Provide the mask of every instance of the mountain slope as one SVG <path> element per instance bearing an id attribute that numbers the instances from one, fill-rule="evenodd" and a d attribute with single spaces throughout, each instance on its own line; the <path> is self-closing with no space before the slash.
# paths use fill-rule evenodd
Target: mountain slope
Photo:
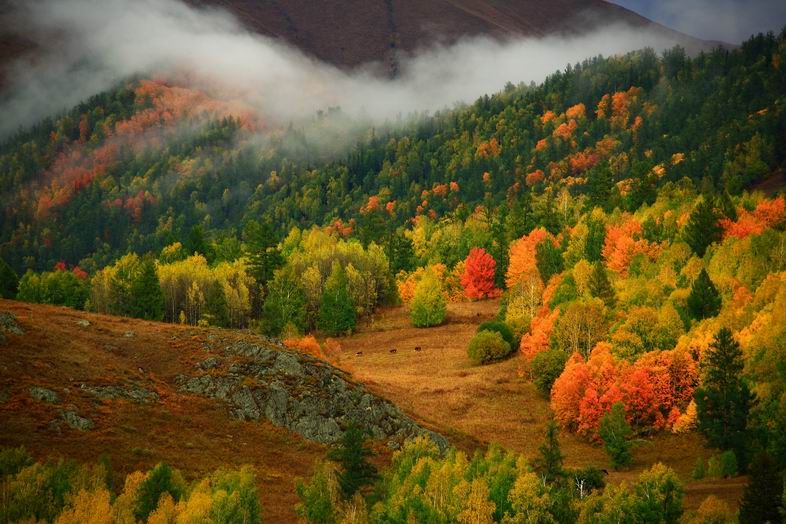
<path id="1" fill-rule="evenodd" d="M 418 428 L 391 404 L 369 393 L 343 372 L 310 356 L 286 350 L 257 336 L 226 330 L 207 330 L 84 313 L 68 309 L 0 300 L 0 442 L 0 446 L 25 446 L 38 460 L 53 455 L 89 462 L 107 452 L 117 474 L 149 468 L 162 461 L 179 466 L 191 478 L 223 466 L 249 464 L 256 466 L 266 522 L 294 521 L 294 478 L 308 476 L 315 460 L 324 456 L 325 447 L 313 440 L 328 442 L 338 437 L 329 431 L 348 416 L 370 428 L 383 443 Z M 262 401 L 268 389 L 274 402 Z M 383 459 L 387 454 L 383 444 L 379 444 Z M 369 416 L 381 422 L 369 424 Z"/>
<path id="2" fill-rule="evenodd" d="M 622 7 L 600 0 L 530 0 L 514 2 L 502 0 L 433 0 L 426 2 L 415 0 L 339 0 L 325 3 L 317 10 L 309 0 L 279 0 L 268 2 L 252 0 L 193 0 L 193 3 L 217 6 L 232 12 L 251 30 L 279 38 L 322 60 L 344 67 L 351 67 L 370 62 L 383 62 L 395 74 L 397 66 L 396 55 L 400 50 L 408 53 L 437 42 L 448 44 L 464 37 L 485 36 L 502 38 L 516 36 L 540 37 L 556 32 L 581 33 L 603 24 L 624 24 L 658 31 L 689 47 L 702 46 L 701 42 L 661 26 Z"/>

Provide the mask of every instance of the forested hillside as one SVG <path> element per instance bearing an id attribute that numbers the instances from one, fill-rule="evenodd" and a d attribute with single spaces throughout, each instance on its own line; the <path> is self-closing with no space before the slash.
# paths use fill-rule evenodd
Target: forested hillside
<path id="1" fill-rule="evenodd" d="M 182 324 L 254 328 L 323 358 L 321 345 L 308 334 L 336 337 L 351 333 L 381 305 L 404 303 L 414 326 L 426 328 L 444 323 L 446 303 L 502 297 L 497 321 L 482 324 L 466 350 L 471 363 L 482 366 L 517 354 L 520 379 L 533 381 L 554 412 L 551 440 L 558 427 L 605 446 L 612 468 L 629 467 L 633 440 L 667 432 L 698 432 L 712 451 L 708 462 L 699 456 L 694 477 L 751 474 L 739 517 L 747 523 L 776 518 L 783 503 L 783 486 L 757 480 L 782 478 L 786 463 L 786 206 L 783 194 L 786 163 L 786 34 L 755 36 L 735 50 L 718 49 L 691 59 L 678 47 L 659 56 L 649 49 L 619 57 L 593 59 L 550 76 L 542 85 L 514 86 L 464 107 L 370 129 L 333 108 L 302 128 L 274 129 L 237 100 L 220 100 L 204 92 L 151 80 L 135 79 L 14 137 L 0 147 L 2 219 L 2 296 Z M 491 448 L 486 456 L 441 455 L 421 441 L 398 453 L 368 499 L 354 500 L 355 489 L 339 503 L 334 472 L 323 469 L 299 489 L 302 516 L 368 514 L 374 521 L 602 522 L 597 515 L 652 515 L 635 521 L 674 522 L 682 514 L 680 485 L 673 472 L 657 464 L 634 485 L 587 494 L 603 484 L 596 472 L 563 470 L 558 449 L 533 469 L 524 460 Z M 651 492 L 661 497 L 653 510 Z"/>

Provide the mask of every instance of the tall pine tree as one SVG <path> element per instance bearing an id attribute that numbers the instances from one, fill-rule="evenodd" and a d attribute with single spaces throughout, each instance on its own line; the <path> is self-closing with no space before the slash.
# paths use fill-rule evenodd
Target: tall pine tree
<path id="1" fill-rule="evenodd" d="M 722 301 L 720 294 L 707 273 L 703 268 L 700 273 L 693 283 L 687 301 L 688 312 L 693 319 L 700 320 L 717 316 L 720 312 Z"/>
<path id="2" fill-rule="evenodd" d="M 328 458 L 338 463 L 341 469 L 337 474 L 339 486 L 343 495 L 346 500 L 351 499 L 354 494 L 364 486 L 371 484 L 378 477 L 376 467 L 368 462 L 368 458 L 374 454 L 372 450 L 365 446 L 366 436 L 363 430 L 353 423 L 346 429 L 338 446 L 329 452 Z"/>
<path id="3" fill-rule="evenodd" d="M 273 279 L 275 271 L 283 265 L 284 260 L 278 245 L 278 240 L 270 223 L 266 221 L 261 223 L 250 221 L 246 226 L 244 231 L 245 237 L 245 252 L 248 265 L 248 272 L 255 279 L 257 286 L 253 298 L 254 311 L 260 311 L 267 293 L 269 282 Z"/>
<path id="4" fill-rule="evenodd" d="M 630 452 L 631 443 L 628 439 L 632 432 L 632 428 L 626 419 L 624 405 L 620 400 L 613 405 L 611 411 L 604 416 L 601 420 L 599 431 L 599 435 L 609 456 L 612 467 L 616 469 L 631 464 L 633 458 Z"/>
<path id="5" fill-rule="evenodd" d="M 535 461 L 535 466 L 546 482 L 555 482 L 562 478 L 565 474 L 563 466 L 564 455 L 562 454 L 558 438 L 558 426 L 552 412 L 546 427 L 545 439 L 539 448 L 539 456 Z"/>
<path id="6" fill-rule="evenodd" d="M 590 294 L 594 297 L 601 299 L 609 308 L 613 309 L 616 305 L 616 297 L 615 292 L 610 282 L 605 268 L 601 262 L 597 262 L 593 265 L 593 269 L 588 283 Z"/>
<path id="7" fill-rule="evenodd" d="M 205 313 L 211 326 L 227 327 L 230 322 L 228 311 L 228 306 L 223 286 L 220 281 L 215 280 L 208 289 L 205 299 Z"/>
<path id="8" fill-rule="evenodd" d="M 545 238 L 536 245 L 536 266 L 544 284 L 547 284 L 552 276 L 563 271 L 564 265 L 561 251 L 549 238 Z"/>
<path id="9" fill-rule="evenodd" d="M 15 299 L 18 291 L 19 280 L 17 275 L 11 267 L 6 263 L 4 259 L 0 258 L 0 298 Z"/>
<path id="10" fill-rule="evenodd" d="M 697 408 L 697 428 L 705 435 L 712 446 L 725 450 L 733 450 L 742 469 L 746 466 L 746 432 L 748 414 L 753 400 L 747 384 L 741 375 L 744 366 L 742 351 L 739 345 L 728 328 L 721 328 L 704 357 L 705 372 L 702 385 L 693 392 Z"/>
<path id="11" fill-rule="evenodd" d="M 133 317 L 159 321 L 163 319 L 164 307 L 164 296 L 160 284 L 155 261 L 152 257 L 147 256 L 140 263 L 135 274 L 132 279 L 129 288 L 129 314 Z"/>
<path id="12" fill-rule="evenodd" d="M 692 212 L 686 225 L 683 231 L 683 237 L 686 242 L 699 257 L 703 257 L 709 245 L 721 239 L 722 229 L 719 223 L 721 216 L 716 210 L 712 199 L 705 196 L 696 206 Z"/>
<path id="13" fill-rule="evenodd" d="M 760 453 L 753 460 L 749 471 L 748 480 L 740 505 L 739 524 L 756 524 L 768 522 L 772 524 L 778 524 L 782 522 L 782 517 L 786 515 L 781 511 L 786 510 L 782 505 L 786 501 L 782 499 L 784 483 L 783 474 L 779 472 L 773 460 L 765 453 Z"/>

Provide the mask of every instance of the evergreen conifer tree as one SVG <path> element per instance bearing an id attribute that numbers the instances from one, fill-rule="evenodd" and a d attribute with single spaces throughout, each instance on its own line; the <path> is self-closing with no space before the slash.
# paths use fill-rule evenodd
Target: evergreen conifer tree
<path id="1" fill-rule="evenodd" d="M 687 301 L 688 312 L 693 319 L 700 320 L 717 316 L 720 312 L 722 300 L 720 294 L 712 281 L 706 271 L 703 269 L 693 283 Z"/>
<path id="2" fill-rule="evenodd" d="M 712 199 L 704 197 L 697 205 L 692 212 L 686 225 L 683 231 L 683 237 L 690 247 L 699 257 L 703 257 L 709 245 L 721 239 L 722 228 L 719 223 L 720 216 L 715 209 Z"/>
<path id="3" fill-rule="evenodd" d="M 355 328 L 356 320 L 356 312 L 349 293 L 346 273 L 338 262 L 334 262 L 329 276 L 325 284 L 319 314 L 319 328 L 327 334 L 334 336 L 350 333 Z"/>
<path id="4" fill-rule="evenodd" d="M 694 393 L 697 409 L 697 428 L 705 435 L 712 446 L 725 450 L 733 450 L 743 471 L 746 465 L 746 433 L 747 419 L 753 398 L 741 374 L 744 368 L 742 351 L 728 328 L 721 328 L 704 357 L 706 368 L 702 386 L 696 389 Z"/>
<path id="5" fill-rule="evenodd" d="M 206 310 L 205 312 L 208 317 L 210 325 L 222 327 L 228 326 L 230 322 L 228 315 L 228 306 L 223 286 L 217 279 L 209 287 L 205 298 L 206 304 L 205 303 Z"/>
<path id="6" fill-rule="evenodd" d="M 536 245 L 536 266 L 544 284 L 547 284 L 551 277 L 563 270 L 564 264 L 562 256 L 559 247 L 555 246 L 550 239 L 545 238 Z"/>
<path id="7" fill-rule="evenodd" d="M 188 255 L 191 256 L 195 254 L 202 254 L 206 259 L 210 260 L 211 256 L 210 249 L 206 241 L 204 231 L 201 225 L 198 224 L 192 227 L 187 238 L 184 246 Z"/>
<path id="8" fill-rule="evenodd" d="M 245 250 L 248 263 L 248 272 L 256 281 L 258 287 L 257 300 L 258 306 L 261 306 L 267 292 L 268 284 L 274 277 L 275 270 L 282 266 L 284 261 L 273 229 L 269 222 L 258 223 L 250 220 L 245 229 Z"/>
<path id="9" fill-rule="evenodd" d="M 626 421 L 624 406 L 622 402 L 616 402 L 612 407 L 611 411 L 602 418 L 599 431 L 599 435 L 603 441 L 606 450 L 609 456 L 612 467 L 616 469 L 629 465 L 632 461 L 632 456 L 630 452 L 631 443 L 628 439 L 632 431 L 630 424 Z"/>
<path id="10" fill-rule="evenodd" d="M 164 311 L 164 296 L 161 287 L 154 259 L 151 257 L 145 257 L 140 263 L 131 281 L 129 288 L 129 314 L 134 317 L 150 320 L 162 320 Z"/>
<path id="11" fill-rule="evenodd" d="M 593 269 L 588 283 L 590 294 L 594 297 L 601 299 L 609 308 L 613 309 L 616 305 L 616 297 L 615 292 L 610 282 L 605 268 L 601 262 L 597 262 L 593 265 Z"/>
<path id="12" fill-rule="evenodd" d="M 414 267 L 416 262 L 414 253 L 413 242 L 399 231 L 395 231 L 390 237 L 387 248 L 387 255 L 390 262 L 390 267 L 392 275 L 396 275 L 401 271 L 411 271 Z"/>
<path id="13" fill-rule="evenodd" d="M 346 500 L 351 499 L 354 494 L 364 486 L 371 484 L 378 477 L 376 467 L 368 462 L 368 458 L 374 454 L 372 450 L 365 446 L 366 436 L 364 431 L 353 423 L 345 431 L 339 445 L 328 453 L 328 458 L 338 463 L 341 469 L 337 474 L 339 486 L 343 495 Z"/>
<path id="14" fill-rule="evenodd" d="M 8 265 L 4 259 L 0 258 L 0 298 L 15 299 L 18 291 L 19 280 L 17 275 L 12 268 Z"/>
<path id="15" fill-rule="evenodd" d="M 535 467 L 541 474 L 546 482 L 555 482 L 564 476 L 564 471 L 563 464 L 564 456 L 561 451 L 560 445 L 558 439 L 558 426 L 552 412 L 546 427 L 545 439 L 539 448 L 539 456 L 535 461 Z"/>
<path id="16" fill-rule="evenodd" d="M 748 483 L 744 491 L 740 505 L 739 522 L 743 524 L 756 524 L 763 523 L 778 524 L 783 521 L 782 504 L 784 481 L 782 473 L 778 471 L 774 462 L 767 453 L 760 453 L 754 459 L 749 470 Z"/>
<path id="17" fill-rule="evenodd" d="M 601 260 L 602 254 L 602 249 L 605 241 L 606 233 L 606 224 L 601 220 L 594 219 L 590 216 L 587 222 L 588 230 L 584 252 L 584 258 L 590 262 L 597 262 Z"/>

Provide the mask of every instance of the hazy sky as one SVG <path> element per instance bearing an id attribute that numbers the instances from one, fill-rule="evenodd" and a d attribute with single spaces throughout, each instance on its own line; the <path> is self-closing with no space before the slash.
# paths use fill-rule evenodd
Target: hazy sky
<path id="1" fill-rule="evenodd" d="M 613 2 L 635 11 L 646 17 L 687 34 L 709 40 L 717 40 L 735 44 L 740 43 L 754 33 L 772 31 L 778 34 L 786 23 L 786 0 L 612 0 Z"/>

